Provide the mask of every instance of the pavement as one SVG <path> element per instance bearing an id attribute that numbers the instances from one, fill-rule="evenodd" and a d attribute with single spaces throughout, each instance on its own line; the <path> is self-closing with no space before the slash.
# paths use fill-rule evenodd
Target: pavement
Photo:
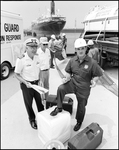
<path id="1" fill-rule="evenodd" d="M 75 117 L 77 102 L 76 98 L 74 94 L 67 94 L 67 96 L 71 97 L 73 100 L 73 113 L 71 117 L 71 137 L 72 137 L 89 125 L 93 122 L 94 122 L 98 123 L 103 130 L 103 135 L 102 142 L 98 147 L 98 149 L 118 149 L 118 97 L 111 92 L 109 91 L 98 82 L 98 83 L 95 87 L 91 89 L 91 93 L 89 97 L 88 102 L 86 109 L 86 114 L 82 125 L 80 130 L 76 132 L 72 130 L 76 122 Z M 23 100 L 22 93 L 20 89 L 18 92 L 17 92 L 9 98 L 6 102 L 1 105 L 1 149 L 43 149 L 44 147 L 43 143 L 41 141 L 38 137 L 38 130 L 36 130 L 32 129 L 29 123 L 27 114 Z M 58 86 L 61 84 L 61 79 L 56 69 L 50 69 L 50 88 L 49 93 L 52 94 L 56 94 Z M 67 62 L 65 62 L 57 60 L 57 63 L 61 70 L 65 73 L 64 68 Z M 33 107 L 36 114 L 37 114 L 37 111 L 36 106 L 34 101 L 33 103 Z M 118 81 L 115 79 L 111 77 L 114 82 L 118 85 Z"/>

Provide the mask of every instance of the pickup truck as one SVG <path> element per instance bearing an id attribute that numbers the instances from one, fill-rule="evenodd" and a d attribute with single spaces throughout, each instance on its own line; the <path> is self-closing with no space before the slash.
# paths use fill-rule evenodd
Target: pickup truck
<path id="1" fill-rule="evenodd" d="M 100 61 L 99 59 L 99 64 L 103 69 L 107 63 L 112 66 L 118 66 L 118 39 L 119 35 L 118 28 L 118 7 L 117 5 L 113 5 L 115 6 L 101 7 L 97 6 L 90 11 L 86 17 L 83 22 L 84 24 L 84 32 L 82 36 L 87 42 L 90 38 L 91 39 L 94 41 L 95 45 L 99 50 L 99 55 Z"/>

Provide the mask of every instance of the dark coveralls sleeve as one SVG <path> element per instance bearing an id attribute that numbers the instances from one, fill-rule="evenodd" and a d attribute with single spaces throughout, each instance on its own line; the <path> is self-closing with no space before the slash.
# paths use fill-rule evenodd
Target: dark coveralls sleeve
<path id="1" fill-rule="evenodd" d="M 99 77 L 103 75 L 102 71 L 100 67 L 95 60 L 91 60 L 93 61 L 92 66 L 92 76 L 93 78 L 98 76 Z"/>

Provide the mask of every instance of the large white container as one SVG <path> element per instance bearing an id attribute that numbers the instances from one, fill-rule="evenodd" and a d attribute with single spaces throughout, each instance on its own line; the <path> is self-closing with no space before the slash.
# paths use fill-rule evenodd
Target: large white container
<path id="1" fill-rule="evenodd" d="M 59 141 L 57 140 L 52 140 L 48 142 L 47 142 L 45 146 L 44 145 L 44 149 L 65 149 L 64 145 Z"/>
<path id="2" fill-rule="evenodd" d="M 70 137 L 71 133 L 71 117 L 69 112 L 68 111 L 64 111 L 64 110 L 56 115 L 57 116 L 52 116 L 50 115 L 51 111 L 53 111 L 56 106 L 54 106 L 50 108 L 40 112 L 37 115 L 38 132 L 38 137 L 39 137 L 43 144 L 45 144 L 49 141 L 54 140 L 58 140 L 62 142 L 63 143 L 67 141 Z"/>

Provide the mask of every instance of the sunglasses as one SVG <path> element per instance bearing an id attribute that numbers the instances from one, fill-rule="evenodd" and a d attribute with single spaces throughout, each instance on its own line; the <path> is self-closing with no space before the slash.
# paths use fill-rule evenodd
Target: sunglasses
<path id="1" fill-rule="evenodd" d="M 47 46 L 49 44 L 43 44 L 43 46 Z"/>

